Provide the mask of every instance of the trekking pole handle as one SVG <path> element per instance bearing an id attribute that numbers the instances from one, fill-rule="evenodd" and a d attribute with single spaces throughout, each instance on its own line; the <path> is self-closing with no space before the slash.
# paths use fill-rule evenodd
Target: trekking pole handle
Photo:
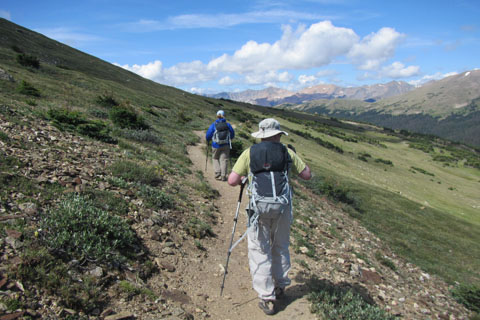
<path id="1" fill-rule="evenodd" d="M 240 203 L 242 198 L 243 192 L 243 190 L 246 184 L 247 178 L 248 177 L 244 177 L 241 182 L 241 188 L 238 201 Z"/>

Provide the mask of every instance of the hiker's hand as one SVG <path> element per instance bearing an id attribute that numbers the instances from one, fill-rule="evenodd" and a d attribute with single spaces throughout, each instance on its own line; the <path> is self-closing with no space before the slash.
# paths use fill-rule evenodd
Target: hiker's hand
<path id="1" fill-rule="evenodd" d="M 292 146 L 294 145 L 288 144 L 287 147 L 293 151 L 294 151 L 295 154 L 296 152 L 296 151 L 294 147 Z"/>

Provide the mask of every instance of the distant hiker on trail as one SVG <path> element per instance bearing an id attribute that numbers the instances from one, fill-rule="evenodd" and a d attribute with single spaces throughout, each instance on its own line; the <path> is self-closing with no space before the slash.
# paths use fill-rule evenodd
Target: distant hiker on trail
<path id="1" fill-rule="evenodd" d="M 253 287 L 257 292 L 260 299 L 259 306 L 268 316 L 275 313 L 275 301 L 283 298 L 285 289 L 291 282 L 287 275 L 290 269 L 289 239 L 291 223 L 293 219 L 292 208 L 292 192 L 288 181 L 290 173 L 297 174 L 301 178 L 307 180 L 311 178 L 310 169 L 293 150 L 280 143 L 282 134 L 288 135 L 285 131 L 281 131 L 279 122 L 274 119 L 265 119 L 259 123 L 259 131 L 252 133 L 253 137 L 260 138 L 261 142 L 243 151 L 234 166 L 228 178 L 229 185 L 234 186 L 239 185 L 247 174 L 249 179 L 248 194 L 250 199 L 247 211 L 249 217 L 247 233 L 248 239 L 248 255 Z"/>
<path id="2" fill-rule="evenodd" d="M 222 109 L 217 112 L 217 120 L 211 124 L 206 133 L 207 149 L 209 141 L 212 141 L 212 156 L 215 176 L 216 180 L 227 181 L 227 171 L 228 161 L 230 156 L 231 142 L 235 135 L 234 128 L 225 120 L 225 113 Z"/>

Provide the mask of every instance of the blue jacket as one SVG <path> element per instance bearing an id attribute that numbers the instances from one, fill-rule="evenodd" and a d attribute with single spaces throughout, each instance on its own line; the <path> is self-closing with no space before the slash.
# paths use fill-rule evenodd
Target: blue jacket
<path id="1" fill-rule="evenodd" d="M 215 122 L 211 124 L 207 131 L 206 135 L 206 139 L 208 142 L 212 140 L 213 135 L 215 131 L 215 124 L 221 122 L 226 122 L 226 119 L 222 118 L 220 118 L 215 121 Z M 235 134 L 233 127 L 228 123 L 227 123 L 230 133 L 230 140 L 232 140 L 234 138 Z M 218 148 L 222 146 L 228 145 L 229 144 L 225 144 L 219 145 L 216 143 L 212 141 L 212 147 L 214 148 Z"/>

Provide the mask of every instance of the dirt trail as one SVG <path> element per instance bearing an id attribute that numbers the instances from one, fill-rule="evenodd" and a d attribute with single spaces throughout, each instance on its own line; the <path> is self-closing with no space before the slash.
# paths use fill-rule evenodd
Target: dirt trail
<path id="1" fill-rule="evenodd" d="M 205 172 L 205 142 L 202 131 L 197 133 L 202 139 L 202 143 L 188 148 L 188 154 L 193 163 L 194 170 L 199 170 L 203 172 L 206 180 L 214 189 L 219 190 L 220 196 L 216 201 L 215 206 L 219 209 L 220 215 L 218 224 L 213 227 L 216 237 L 204 244 L 209 255 L 194 261 L 201 264 L 192 263 L 185 272 L 193 275 L 192 280 L 193 298 L 197 305 L 203 306 L 203 310 L 214 319 L 289 319 L 316 319 L 309 311 L 310 305 L 306 298 L 306 286 L 302 283 L 295 281 L 295 277 L 300 271 L 294 263 L 295 256 L 291 251 L 292 259 L 292 269 L 290 275 L 293 283 L 286 290 L 287 297 L 279 306 L 277 314 L 272 316 L 266 316 L 258 307 L 258 300 L 256 292 L 251 288 L 251 279 L 248 266 L 247 249 L 247 243 L 246 238 L 237 246 L 231 254 L 223 296 L 220 298 L 220 289 L 223 277 L 223 271 L 221 266 L 225 265 L 229 245 L 240 191 L 240 187 L 230 187 L 227 182 L 218 181 L 214 179 L 213 166 L 210 158 Z M 234 241 L 240 237 L 246 229 L 245 208 L 248 201 L 244 193 L 241 203 Z"/>

